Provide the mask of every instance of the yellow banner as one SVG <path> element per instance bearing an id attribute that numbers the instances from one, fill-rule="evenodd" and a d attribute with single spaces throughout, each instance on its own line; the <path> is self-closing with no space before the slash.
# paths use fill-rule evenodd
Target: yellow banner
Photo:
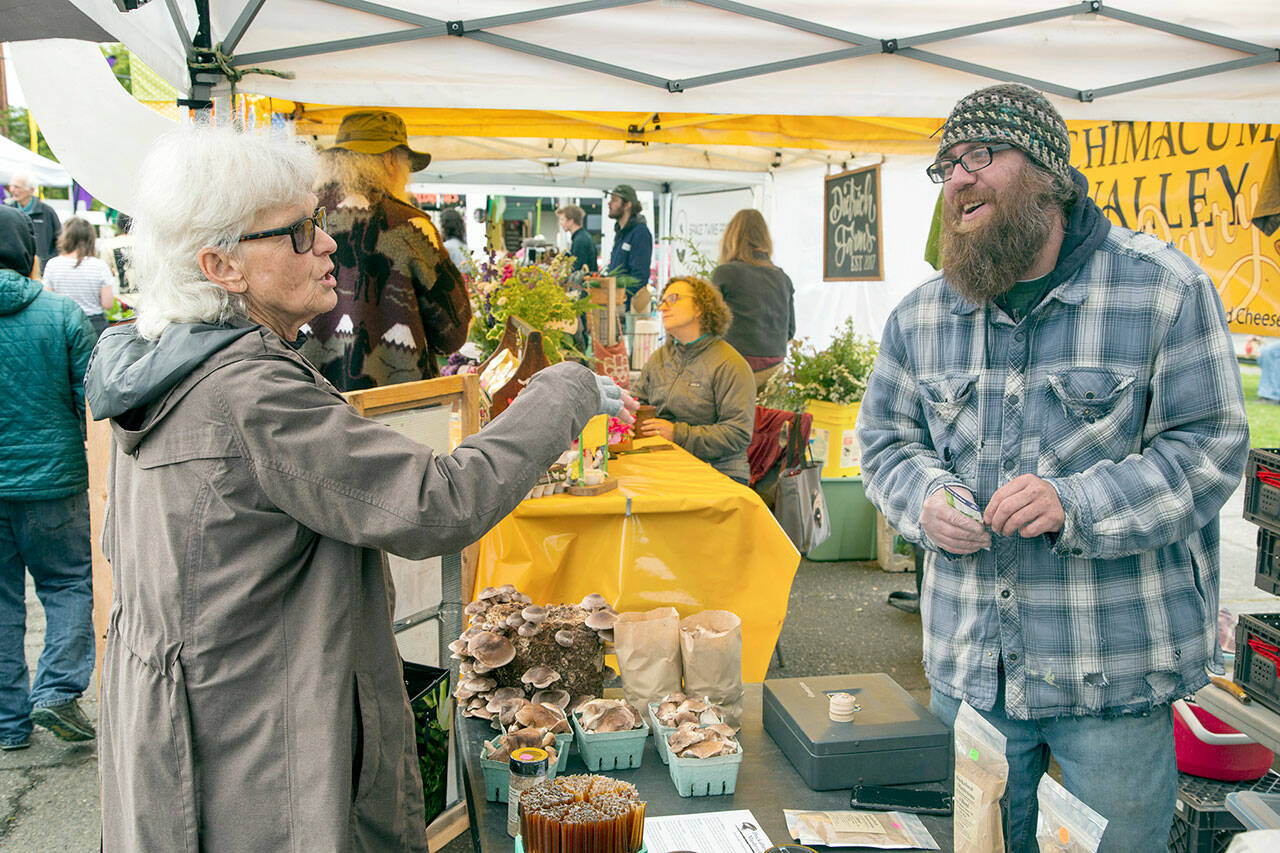
<path id="1" fill-rule="evenodd" d="M 1266 180 L 1278 180 L 1272 169 L 1280 125 L 1254 124 L 1068 121 L 1072 142 L 1072 165 L 1081 170 L 1090 183 L 1090 195 L 1112 222 L 1131 229 L 1145 231 L 1170 242 L 1199 264 L 1216 283 L 1232 331 L 1280 337 L 1280 231 L 1269 237 L 1250 223 Z"/>

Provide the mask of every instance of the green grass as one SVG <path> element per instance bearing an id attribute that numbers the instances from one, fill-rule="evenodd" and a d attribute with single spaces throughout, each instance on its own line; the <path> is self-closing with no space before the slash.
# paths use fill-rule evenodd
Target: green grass
<path id="1" fill-rule="evenodd" d="M 1257 391 L 1260 375 L 1256 368 L 1241 370 L 1241 379 L 1244 392 L 1246 412 L 1250 428 L 1250 447 L 1280 448 L 1280 406 L 1259 401 L 1257 397 Z"/>

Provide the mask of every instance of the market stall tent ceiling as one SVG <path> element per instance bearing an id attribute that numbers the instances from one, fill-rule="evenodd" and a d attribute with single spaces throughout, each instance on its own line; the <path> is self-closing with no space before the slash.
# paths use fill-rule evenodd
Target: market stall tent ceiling
<path id="1" fill-rule="evenodd" d="M 1246 0 L 1209 5 L 1200 0 L 1126 0 L 1113 6 L 1096 0 L 1066 4 L 1020 0 L 904 0 L 898 3 L 771 0 L 765 8 L 727 0 L 587 0 L 559 5 L 540 0 L 157 0 L 123 13 L 124 0 L 72 0 L 76 8 L 129 47 L 170 82 L 186 88 L 192 61 L 209 69 L 197 74 L 197 99 L 237 76 L 239 89 L 303 103 L 410 107 L 609 111 L 621 108 L 647 113 L 839 116 L 944 116 L 959 97 L 992 79 L 1021 80 L 1051 94 L 1065 117 L 1140 120 L 1255 121 L 1278 114 L 1277 65 L 1280 25 L 1273 0 Z M 208 8 L 208 33 L 198 33 L 197 3 Z"/>
<path id="2" fill-rule="evenodd" d="M 68 38 L 83 39 L 98 42 L 112 40 L 112 36 L 67 0 L 0 0 L 0 42 L 52 38 Z"/>

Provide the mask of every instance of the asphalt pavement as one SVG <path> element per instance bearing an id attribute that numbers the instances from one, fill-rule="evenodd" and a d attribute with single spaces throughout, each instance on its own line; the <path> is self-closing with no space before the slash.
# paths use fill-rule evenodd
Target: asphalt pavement
<path id="1" fill-rule="evenodd" d="M 928 705 L 928 688 L 922 669 L 919 617 L 886 605 L 889 591 L 914 589 L 914 575 L 881 572 L 874 563 L 803 561 L 791 589 L 788 613 L 779 644 L 780 655 L 770 664 L 769 677 L 885 671 L 922 703 Z M 99 849 L 97 767 L 94 744 L 66 744 L 38 727 L 27 750 L 0 753 L 0 850 L 39 853 L 92 853 Z M 1280 612 L 1280 599 L 1253 588 L 1257 528 L 1242 519 L 1243 485 L 1222 510 L 1222 606 L 1233 612 Z M 43 642 L 44 616 L 28 582 L 27 659 L 33 668 Z M 81 703 L 88 717 L 97 721 L 96 679 Z M 448 853 L 470 853 L 473 847 L 466 833 L 443 849 Z"/>

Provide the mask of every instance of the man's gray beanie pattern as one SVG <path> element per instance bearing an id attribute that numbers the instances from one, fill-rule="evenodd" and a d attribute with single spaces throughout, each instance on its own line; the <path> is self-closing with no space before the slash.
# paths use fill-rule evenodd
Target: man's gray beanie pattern
<path id="1" fill-rule="evenodd" d="M 1025 85 L 1006 83 L 992 86 L 970 93 L 957 103 L 944 125 L 938 152 L 940 156 L 956 144 L 967 142 L 1006 142 L 1012 144 L 1049 172 L 1069 180 L 1070 140 L 1065 122 L 1055 108 L 1039 93 Z"/>

